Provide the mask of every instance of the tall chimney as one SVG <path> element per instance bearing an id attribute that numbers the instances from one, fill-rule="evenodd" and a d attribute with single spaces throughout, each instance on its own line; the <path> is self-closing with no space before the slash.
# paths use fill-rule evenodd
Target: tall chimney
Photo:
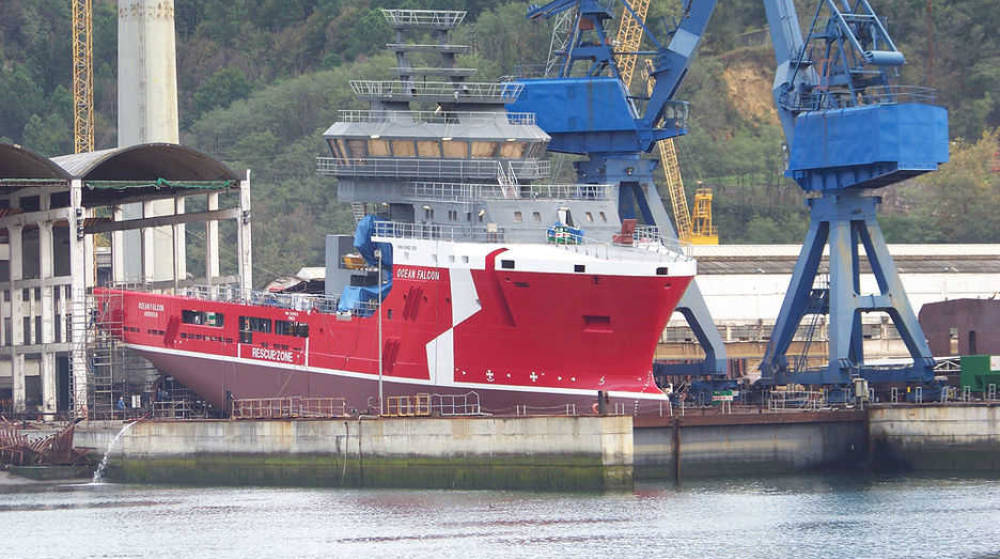
<path id="1" fill-rule="evenodd" d="M 174 0 L 118 0 L 118 146 L 122 147 L 151 142 L 179 143 L 179 134 L 174 9 Z M 176 251 L 171 227 L 161 227 L 148 230 L 142 239 L 137 231 L 126 232 L 115 239 L 115 281 L 164 281 L 175 277 L 174 258 L 177 254 L 177 279 L 183 280 L 186 274 L 184 227 L 179 225 Z M 122 218 L 127 220 L 183 212 L 183 198 L 178 198 L 176 209 L 174 200 L 162 200 L 127 205 L 122 208 Z"/>
<path id="2" fill-rule="evenodd" d="M 174 0 L 119 0 L 118 31 L 119 42 L 118 57 L 118 143 L 120 147 L 150 142 L 178 143 L 179 136 L 174 17 Z"/>

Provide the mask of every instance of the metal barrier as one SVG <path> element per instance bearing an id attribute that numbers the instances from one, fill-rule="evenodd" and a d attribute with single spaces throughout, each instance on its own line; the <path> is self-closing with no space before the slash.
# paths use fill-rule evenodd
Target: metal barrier
<path id="1" fill-rule="evenodd" d="M 448 416 L 465 416 L 482 415 L 482 411 L 478 393 L 469 391 L 471 392 L 459 395 L 449 394 L 433 394 L 431 397 L 431 409 L 443 417 Z"/>
<path id="2" fill-rule="evenodd" d="M 767 398 L 768 410 L 775 411 L 786 409 L 817 409 L 826 402 L 826 395 L 823 391 L 798 390 L 794 391 L 772 391 L 768 393 Z"/>
<path id="3" fill-rule="evenodd" d="M 389 417 L 406 417 L 431 416 L 431 395 L 426 393 L 419 393 L 414 395 L 390 396 L 386 397 L 386 410 L 385 415 Z"/>
<path id="4" fill-rule="evenodd" d="M 504 242 L 504 230 L 498 226 L 494 232 L 483 228 L 431 224 L 388 221 L 377 221 L 374 225 L 373 238 L 397 238 L 452 241 L 461 242 Z"/>
<path id="5" fill-rule="evenodd" d="M 350 123 L 373 123 L 390 122 L 444 124 L 475 124 L 505 122 L 512 125 L 535 125 L 535 114 L 528 112 L 485 111 L 481 112 L 465 111 L 407 111 L 385 110 L 339 110 L 338 115 L 338 121 Z"/>
<path id="6" fill-rule="evenodd" d="M 387 157 L 347 158 L 317 157 L 317 172 L 322 175 L 378 176 L 383 177 L 426 177 L 460 179 L 467 178 L 492 179 L 496 177 L 499 159 L 445 159 L 406 157 Z M 538 179 L 549 176 L 551 169 L 550 160 L 532 159 L 501 160 L 510 166 L 518 177 L 526 179 Z"/>
<path id="7" fill-rule="evenodd" d="M 281 419 L 304 418 L 334 418 L 347 416 L 346 400 L 342 398 L 296 397 L 245 399 L 233 399 L 232 404 L 232 419 Z"/>
<path id="8" fill-rule="evenodd" d="M 523 84 L 514 82 L 471 82 L 417 81 L 405 82 L 398 80 L 351 80 L 350 85 L 356 96 L 363 97 L 451 97 L 457 100 L 473 98 L 488 99 L 499 101 L 515 101 L 523 90 Z"/>
<path id="9" fill-rule="evenodd" d="M 514 185 L 506 187 L 488 184 L 418 181 L 410 184 L 406 191 L 407 195 L 420 199 L 462 202 L 469 202 L 481 200 L 523 199 L 584 200 L 607 200 L 612 199 L 613 186 L 606 184 L 552 184 Z"/>

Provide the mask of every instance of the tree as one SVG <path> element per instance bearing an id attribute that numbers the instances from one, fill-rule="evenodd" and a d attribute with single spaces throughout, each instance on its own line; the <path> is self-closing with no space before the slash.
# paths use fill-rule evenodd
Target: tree
<path id="1" fill-rule="evenodd" d="M 236 68 L 230 67 L 219 70 L 206 80 L 197 90 L 194 95 L 194 107 L 195 117 L 215 108 L 229 106 L 233 101 L 247 97 L 251 90 L 251 86 L 243 72 Z"/>

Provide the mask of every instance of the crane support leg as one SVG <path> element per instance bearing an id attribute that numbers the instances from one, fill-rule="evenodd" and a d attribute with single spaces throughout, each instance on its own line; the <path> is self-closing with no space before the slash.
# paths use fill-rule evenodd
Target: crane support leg
<path id="1" fill-rule="evenodd" d="M 851 383 L 851 377 L 860 376 L 874 382 L 896 381 L 928 382 L 933 379 L 933 358 L 915 314 L 908 300 L 876 219 L 876 208 L 881 198 L 849 192 L 825 193 L 822 197 L 809 200 L 811 211 L 811 223 L 761 366 L 764 382 L 776 384 L 842 385 Z M 829 360 L 826 368 L 817 371 L 795 372 L 789 370 L 786 354 L 803 316 L 809 311 L 810 297 L 824 247 L 829 244 Z M 913 366 L 890 369 L 864 367 L 861 314 L 866 312 L 885 312 L 894 323 L 913 361 Z M 863 246 L 877 284 L 878 293 L 861 294 L 859 246 Z"/>

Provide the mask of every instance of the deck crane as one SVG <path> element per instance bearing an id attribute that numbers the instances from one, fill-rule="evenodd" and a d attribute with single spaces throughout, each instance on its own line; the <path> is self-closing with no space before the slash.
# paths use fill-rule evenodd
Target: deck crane
<path id="1" fill-rule="evenodd" d="M 677 234 L 657 191 L 653 175 L 657 160 L 641 158 L 661 141 L 685 133 L 688 105 L 673 98 L 691 60 L 715 5 L 715 0 L 686 0 L 684 14 L 679 23 L 670 33 L 669 42 L 661 41 L 650 31 L 636 11 L 639 1 L 618 0 L 634 25 L 630 36 L 645 35 L 655 48 L 653 52 L 638 52 L 638 41 L 617 51 L 605 26 L 614 17 L 606 3 L 598 0 L 555 0 L 542 6 L 529 6 L 527 17 L 564 19 L 567 12 L 571 13 L 572 27 L 558 54 L 559 63 L 546 66 L 559 69 L 555 75 L 533 79 L 518 79 L 524 88 L 517 101 L 509 106 L 509 110 L 535 112 L 538 124 L 552 137 L 548 148 L 555 152 L 586 155 L 589 159 L 574 163 L 580 183 L 618 184 L 620 218 L 634 218 L 672 242 L 677 242 Z M 658 368 L 660 372 L 672 374 L 704 374 L 723 375 L 727 372 L 725 348 L 696 282 L 692 282 L 677 308 L 687 321 L 706 355 L 701 363 Z M 651 94 L 632 95 L 623 80 L 622 69 L 631 74 L 635 64 L 621 64 L 618 60 L 631 60 L 630 56 L 650 56 L 654 58 L 652 77 L 655 83 Z"/>
<path id="2" fill-rule="evenodd" d="M 875 216 L 880 199 L 872 191 L 933 170 L 948 159 L 947 109 L 931 104 L 934 93 L 930 89 L 895 85 L 892 79 L 905 60 L 867 0 L 819 0 L 809 31 L 803 40 L 793 0 L 764 0 L 777 66 L 773 94 L 789 150 L 788 176 L 809 194 L 810 226 L 761 365 L 764 383 L 846 386 L 859 377 L 872 382 L 926 383 L 933 380 L 933 358 L 890 256 Z M 912 366 L 885 368 L 864 365 L 861 314 L 868 312 L 885 312 L 894 323 L 912 359 Z M 801 372 L 789 367 L 786 353 L 805 314 L 829 314 L 829 360 L 825 368 Z M 863 246 L 878 288 L 875 293 L 862 293 L 859 245 Z M 829 286 L 813 286 L 825 246 L 829 245 Z"/>
<path id="3" fill-rule="evenodd" d="M 94 151 L 93 71 L 92 52 L 92 0 L 72 0 L 72 33 L 74 148 L 75 153 Z"/>

